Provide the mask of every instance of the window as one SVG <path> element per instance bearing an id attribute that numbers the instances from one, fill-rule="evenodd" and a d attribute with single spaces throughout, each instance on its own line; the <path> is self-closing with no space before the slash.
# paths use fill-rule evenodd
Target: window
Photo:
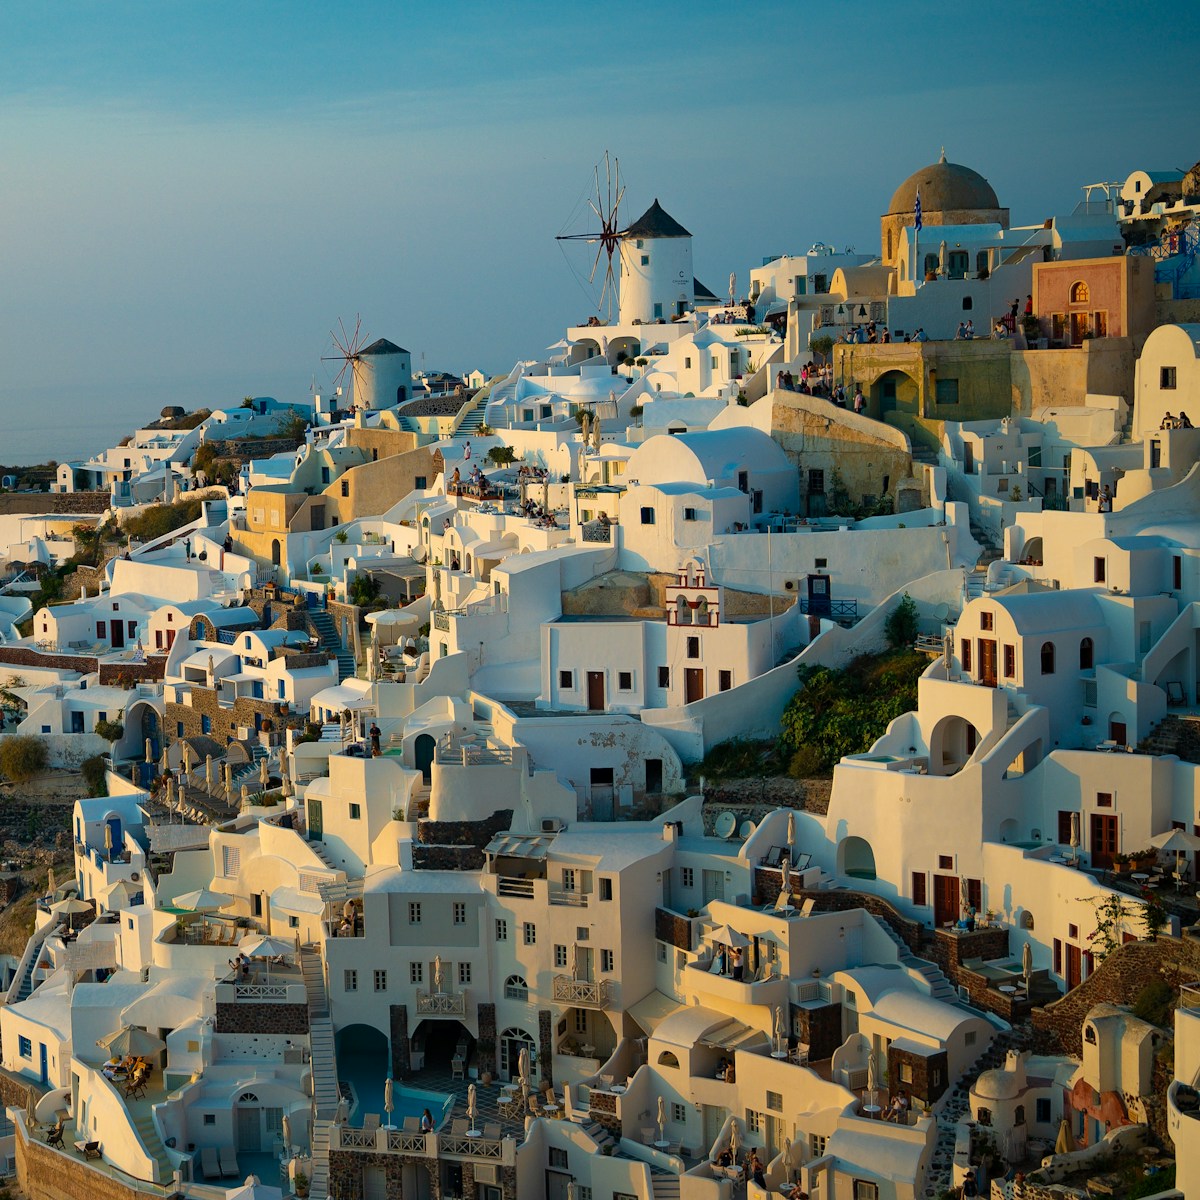
<path id="1" fill-rule="evenodd" d="M 422 906 L 420 902 L 409 902 L 408 907 L 408 919 L 410 924 L 420 924 L 422 921 Z"/>
<path id="2" fill-rule="evenodd" d="M 982 1107 L 977 1110 L 977 1114 L 976 1118 L 979 1125 L 984 1126 L 990 1126 L 992 1123 L 992 1115 L 989 1109 Z"/>
<path id="3" fill-rule="evenodd" d="M 361 806 L 357 803 L 349 803 L 349 820 L 361 820 Z"/>
<path id="4" fill-rule="evenodd" d="M 422 475 L 414 477 L 414 489 L 423 490 L 427 488 L 427 477 Z"/>
<path id="5" fill-rule="evenodd" d="M 633 676 L 632 672 L 618 672 L 618 691 L 633 691 Z"/>
<path id="6" fill-rule="evenodd" d="M 1101 583 L 1105 582 L 1106 574 L 1106 561 L 1104 557 L 1094 557 L 1094 583 Z"/>
<path id="7" fill-rule="evenodd" d="M 223 876 L 227 878 L 236 878 L 240 871 L 240 848 L 224 844 L 222 851 Z"/>
<path id="8" fill-rule="evenodd" d="M 685 507 L 683 510 L 683 520 L 686 521 L 693 522 L 697 520 L 696 509 L 692 507 Z"/>
<path id="9" fill-rule="evenodd" d="M 1060 976 L 1062 972 L 1062 943 L 1060 939 L 1054 939 L 1053 944 L 1053 973 Z"/>
<path id="10" fill-rule="evenodd" d="M 203 1113 L 203 1124 L 206 1126 L 215 1126 L 216 1122 L 216 1113 Z"/>
<path id="11" fill-rule="evenodd" d="M 472 964 L 469 962 L 458 962 L 458 982 L 460 986 L 470 985 L 472 979 Z"/>
<path id="12" fill-rule="evenodd" d="M 467 907 L 465 902 L 453 902 L 453 924 L 461 926 L 467 924 Z"/>
<path id="13" fill-rule="evenodd" d="M 754 1110 L 746 1109 L 746 1124 L 749 1131 L 755 1133 L 761 1133 L 763 1128 L 764 1123 L 762 1114 Z"/>
<path id="14" fill-rule="evenodd" d="M 959 401 L 959 379 L 943 379 L 939 378 L 936 382 L 936 403 L 940 405 L 957 405 Z"/>
<path id="15" fill-rule="evenodd" d="M 819 1158 L 825 1155 L 827 1140 L 826 1135 L 811 1133 L 808 1138 L 811 1153 L 814 1158 Z"/>
<path id="16" fill-rule="evenodd" d="M 816 570 L 825 570 L 827 567 L 827 558 L 816 558 L 814 561 L 814 566 Z"/>
<path id="17" fill-rule="evenodd" d="M 824 469 L 808 469 L 808 491 L 810 495 L 820 495 L 825 493 Z"/>
<path id="18" fill-rule="evenodd" d="M 767 1090 L 765 1100 L 765 1107 L 769 1110 L 779 1112 L 783 1111 L 783 1099 L 781 1094 L 773 1091 Z"/>
<path id="19" fill-rule="evenodd" d="M 985 631 L 994 631 L 994 613 L 986 611 L 980 614 L 980 628 Z"/>
<path id="20" fill-rule="evenodd" d="M 878 1185 L 873 1182 L 855 1179 L 854 1182 L 853 1200 L 878 1200 Z"/>
<path id="21" fill-rule="evenodd" d="M 615 969 L 615 957 L 614 952 L 610 949 L 601 949 L 600 954 L 600 968 L 603 973 L 612 973 Z"/>
<path id="22" fill-rule="evenodd" d="M 1160 369 L 1160 389 L 1165 390 L 1175 390 L 1177 386 L 1177 368 L 1173 366 L 1165 366 Z"/>
<path id="23" fill-rule="evenodd" d="M 670 687 L 670 668 L 666 666 L 659 666 L 657 671 L 658 687 L 666 689 Z"/>
<path id="24" fill-rule="evenodd" d="M 972 667 L 972 644 L 970 639 L 963 639 L 961 646 L 961 654 L 960 654 L 963 670 L 970 673 Z"/>
<path id="25" fill-rule="evenodd" d="M 685 369 L 691 369 L 692 365 L 692 361 L 691 357 L 685 356 L 684 363 Z"/>
<path id="26" fill-rule="evenodd" d="M 681 867 L 681 885 L 685 888 L 690 889 L 694 887 L 694 868 L 690 867 Z"/>
<path id="27" fill-rule="evenodd" d="M 566 968 L 568 962 L 567 947 L 561 944 L 555 944 L 553 948 L 554 963 L 555 969 L 562 969 Z"/>
<path id="28" fill-rule="evenodd" d="M 902 1061 L 899 1065 L 900 1082 L 911 1084 L 913 1081 L 913 1068 L 911 1063 Z"/>
<path id="29" fill-rule="evenodd" d="M 559 685 L 561 689 L 568 690 L 573 689 L 574 685 L 573 676 L 573 672 L 569 670 L 560 670 L 559 675 Z"/>
<path id="30" fill-rule="evenodd" d="M 687 1106 L 677 1102 L 672 1102 L 671 1109 L 671 1117 L 672 1121 L 678 1124 L 685 1124 L 687 1120 Z"/>
<path id="31" fill-rule="evenodd" d="M 1006 678 L 1014 678 L 1016 673 L 1015 669 L 1016 661 L 1015 646 L 1006 643 L 1003 648 L 1003 654 L 1004 674 Z"/>
<path id="32" fill-rule="evenodd" d="M 342 497 L 349 497 L 349 484 L 348 480 L 344 479 L 341 482 L 340 488 Z"/>
<path id="33" fill-rule="evenodd" d="M 1041 674 L 1048 675 L 1055 673 L 1055 650 L 1054 643 L 1047 642 L 1042 645 L 1040 654 L 1041 668 Z"/>
<path id="34" fill-rule="evenodd" d="M 526 921 L 523 925 L 523 941 L 525 945 L 536 945 L 536 927 L 534 923 Z"/>
<path id="35" fill-rule="evenodd" d="M 970 296 L 964 296 L 962 299 L 962 311 L 969 311 L 973 310 L 973 298 Z"/>
<path id="36" fill-rule="evenodd" d="M 358 972 L 354 969 L 345 969 L 343 973 L 343 989 L 346 993 L 358 991 Z"/>
<path id="37" fill-rule="evenodd" d="M 657 942 L 657 961 L 661 963 L 667 963 L 669 954 L 667 943 Z"/>
<path id="38" fill-rule="evenodd" d="M 1079 665 L 1081 670 L 1088 670 L 1093 668 L 1094 664 L 1094 648 L 1093 639 L 1086 637 L 1080 641 L 1079 658 Z"/>
<path id="39" fill-rule="evenodd" d="M 550 1168 L 560 1170 L 567 1170 L 569 1165 L 568 1153 L 565 1148 L 552 1146 L 548 1148 L 548 1154 L 547 1161 Z"/>
<path id="40" fill-rule="evenodd" d="M 1090 296 L 1089 285 L 1083 281 L 1078 281 L 1073 284 L 1070 290 L 1070 303 L 1075 304 L 1084 304 L 1089 302 Z"/>
<path id="41" fill-rule="evenodd" d="M 1040 1098 L 1036 1100 L 1035 1119 L 1038 1124 L 1049 1124 L 1052 1120 L 1052 1114 L 1051 1101 L 1047 1098 Z"/>
<path id="42" fill-rule="evenodd" d="M 953 855 L 940 855 L 938 859 L 938 866 L 939 870 L 946 871 L 953 869 Z"/>
<path id="43" fill-rule="evenodd" d="M 514 975 L 507 978 L 505 982 L 504 994 L 507 999 L 524 1001 L 528 999 L 528 987 L 527 982 L 522 976 Z"/>
<path id="44" fill-rule="evenodd" d="M 927 897 L 927 877 L 925 872 L 912 872 L 912 899 L 915 906 L 926 906 L 928 902 Z"/>
<path id="45" fill-rule="evenodd" d="M 495 922 L 495 937 L 497 942 L 508 941 L 508 923 L 506 919 L 497 919 Z"/>
<path id="46" fill-rule="evenodd" d="M 700 639 L 695 636 L 688 636 L 686 646 L 686 654 L 689 659 L 698 659 L 700 656 Z"/>
<path id="47" fill-rule="evenodd" d="M 599 880 L 599 901 L 611 901 L 613 898 L 613 882 L 611 878 L 602 876 Z"/>
<path id="48" fill-rule="evenodd" d="M 423 983 L 423 964 L 419 962 L 410 962 L 410 983 L 415 985 Z"/>
<path id="49" fill-rule="evenodd" d="M 373 972 L 373 979 L 374 991 L 378 993 L 387 991 L 387 971 L 384 969 L 375 969 Z"/>
<path id="50" fill-rule="evenodd" d="M 655 510 L 651 507 L 645 506 L 640 508 L 640 522 L 644 525 L 651 525 L 655 524 Z"/>
<path id="51" fill-rule="evenodd" d="M 1102 793 L 1097 793 L 1096 800 L 1097 807 L 1113 807 L 1113 797 L 1112 793 Z"/>
<path id="52" fill-rule="evenodd" d="M 649 265 L 649 256 L 644 254 L 640 256 L 640 265 L 644 267 Z"/>
<path id="53" fill-rule="evenodd" d="M 18 1039 L 19 1047 L 19 1056 L 26 1058 L 32 1058 L 32 1043 L 30 1038 L 19 1035 Z"/>
<path id="54" fill-rule="evenodd" d="M 718 673 L 718 682 L 719 691 L 727 691 L 732 689 L 732 672 L 729 670 L 720 670 Z"/>

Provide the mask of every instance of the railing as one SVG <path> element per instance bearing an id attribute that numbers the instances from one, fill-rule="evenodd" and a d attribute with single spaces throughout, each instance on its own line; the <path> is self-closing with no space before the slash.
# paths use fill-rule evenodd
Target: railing
<path id="1" fill-rule="evenodd" d="M 371 1130 L 342 1126 L 340 1132 L 340 1149 L 361 1149 L 374 1150 L 376 1141 L 376 1130 Z"/>
<path id="2" fill-rule="evenodd" d="M 607 981 L 590 981 L 578 980 L 566 975 L 555 976 L 553 983 L 553 1000 L 576 1006 L 602 1009 L 607 1007 L 609 1000 L 609 989 Z"/>
<path id="3" fill-rule="evenodd" d="M 1194 983 L 1180 986 L 1180 998 L 1178 1007 L 1186 1009 L 1200 1009 L 1200 983 Z"/>
<path id="4" fill-rule="evenodd" d="M 599 523 L 587 523 L 582 526 L 582 542 L 607 544 L 612 542 L 612 530 L 610 525 Z"/>
<path id="5" fill-rule="evenodd" d="M 797 605 L 802 614 L 825 616 L 840 623 L 844 621 L 856 622 L 858 619 L 857 600 L 831 600 L 824 598 L 815 598 L 803 597 L 798 600 Z"/>
<path id="6" fill-rule="evenodd" d="M 432 615 L 433 627 L 437 630 L 444 632 L 449 632 L 450 628 L 450 615 L 448 611 L 444 610 L 435 610 Z"/>
<path id="7" fill-rule="evenodd" d="M 443 1134 L 438 1136 L 438 1148 L 441 1153 L 474 1158 L 499 1159 L 503 1158 L 503 1142 L 499 1140 L 448 1134 Z"/>
<path id="8" fill-rule="evenodd" d="M 429 1155 L 429 1148 L 426 1134 L 418 1132 L 399 1130 L 387 1130 L 387 1151 L 424 1156 Z"/>
<path id="9" fill-rule="evenodd" d="M 590 902 L 590 894 L 566 889 L 549 890 L 549 904 L 555 905 L 587 908 Z"/>
<path id="10" fill-rule="evenodd" d="M 461 1017 L 465 1016 L 465 993 L 422 992 L 418 990 L 416 1008 L 418 1015 Z"/>
<path id="11" fill-rule="evenodd" d="M 535 893 L 534 880 L 504 877 L 499 877 L 497 887 L 497 896 L 532 899 Z"/>
<path id="12" fill-rule="evenodd" d="M 237 1000 L 255 1000 L 286 1001 L 288 997 L 289 985 L 282 983 L 272 983 L 268 984 L 235 984 L 235 996 Z"/>

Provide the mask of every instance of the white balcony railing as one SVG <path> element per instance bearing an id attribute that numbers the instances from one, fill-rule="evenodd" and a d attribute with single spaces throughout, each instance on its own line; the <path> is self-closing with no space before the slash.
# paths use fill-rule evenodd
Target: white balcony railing
<path id="1" fill-rule="evenodd" d="M 553 999 L 558 1002 L 578 1007 L 603 1009 L 608 1006 L 610 998 L 608 981 L 592 981 L 578 980 L 566 975 L 558 975 L 553 980 Z"/>
<path id="2" fill-rule="evenodd" d="M 424 1016 L 444 1016 L 461 1018 L 465 1016 L 466 1006 L 465 993 L 450 993 L 417 991 L 417 1014 Z"/>

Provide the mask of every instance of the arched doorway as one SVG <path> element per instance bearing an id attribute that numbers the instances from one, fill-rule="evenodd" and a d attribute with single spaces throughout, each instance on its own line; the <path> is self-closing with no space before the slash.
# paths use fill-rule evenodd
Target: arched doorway
<path id="1" fill-rule="evenodd" d="M 501 1079 L 506 1080 L 516 1078 L 519 1071 L 519 1058 L 523 1048 L 529 1056 L 531 1077 L 536 1071 L 536 1055 L 535 1040 L 532 1035 L 517 1027 L 509 1027 L 502 1032 L 499 1039 L 499 1069 Z"/>
<path id="2" fill-rule="evenodd" d="M 875 856 L 869 842 L 859 836 L 851 836 L 846 838 L 839 844 L 838 853 L 840 873 L 857 879 L 872 880 L 876 878 Z"/>
<path id="3" fill-rule="evenodd" d="M 380 1030 L 365 1024 L 353 1024 L 338 1031 L 335 1039 L 337 1071 L 340 1091 L 350 1096 L 350 1118 L 360 1125 L 363 1114 L 368 1112 L 377 1113 L 382 1109 L 383 1081 L 391 1073 L 392 1061 L 388 1039 Z"/>
<path id="4" fill-rule="evenodd" d="M 961 770 L 974 752 L 979 740 L 978 730 L 961 716 L 947 716 L 936 724 L 930 736 L 929 774 L 945 776 L 955 774 Z"/>
<path id="5" fill-rule="evenodd" d="M 256 1093 L 248 1090 L 239 1094 L 235 1104 L 234 1121 L 237 1153 L 261 1153 L 263 1146 L 263 1137 L 262 1124 L 263 1110 Z"/>
<path id="6" fill-rule="evenodd" d="M 451 1073 L 456 1058 L 460 1060 L 464 1069 L 474 1061 L 475 1039 L 463 1023 L 455 1019 L 437 1018 L 427 1018 L 420 1021 L 412 1032 L 410 1046 L 410 1060 L 414 1070 L 431 1070 L 440 1074 Z M 426 970 L 431 973 L 433 964 L 428 964 Z"/>
<path id="7" fill-rule="evenodd" d="M 888 413 L 897 411 L 914 413 L 918 412 L 918 384 L 907 374 L 898 370 L 891 370 L 880 375 L 870 387 L 868 414 L 885 420 Z"/>
<path id="8" fill-rule="evenodd" d="M 414 767 L 422 773 L 423 782 L 427 784 L 431 783 L 431 768 L 434 758 L 436 747 L 436 740 L 430 734 L 419 734 L 415 740 L 414 745 Z"/>
<path id="9" fill-rule="evenodd" d="M 278 539 L 273 539 L 271 545 L 271 562 L 274 567 L 280 566 L 281 562 L 281 545 Z"/>

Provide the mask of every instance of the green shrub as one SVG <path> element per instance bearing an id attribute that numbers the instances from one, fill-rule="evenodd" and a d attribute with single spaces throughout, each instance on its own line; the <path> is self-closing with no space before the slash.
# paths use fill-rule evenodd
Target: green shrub
<path id="1" fill-rule="evenodd" d="M 826 772 L 821 752 L 814 745 L 803 745 L 790 758 L 788 766 L 788 773 L 792 778 L 799 779 L 811 778 Z"/>
<path id="2" fill-rule="evenodd" d="M 1169 1027 L 1175 1000 L 1175 990 L 1163 980 L 1155 978 L 1151 980 L 1141 989 L 1136 998 L 1133 1010 L 1135 1016 L 1152 1024 Z"/>
<path id="3" fill-rule="evenodd" d="M 149 507 L 125 524 L 125 531 L 129 537 L 145 543 L 162 537 L 198 519 L 201 513 L 201 502 L 197 499 L 189 499 L 170 504 L 157 505 Z"/>
<path id="4" fill-rule="evenodd" d="M 772 743 L 735 738 L 712 747 L 702 762 L 694 771 L 695 776 L 704 775 L 706 779 L 741 778 L 774 774 L 778 768 Z"/>
<path id="5" fill-rule="evenodd" d="M 914 645 L 918 632 L 918 609 L 916 603 L 906 591 L 892 609 L 884 623 L 884 631 L 889 645 L 894 651 Z"/>
<path id="6" fill-rule="evenodd" d="M 47 767 L 48 761 L 48 751 L 45 743 L 38 737 L 15 735 L 0 740 L 0 774 L 17 783 L 27 782 Z"/>
<path id="7" fill-rule="evenodd" d="M 120 740 L 124 735 L 124 726 L 120 721 L 98 720 L 93 731 L 104 740 L 112 743 Z"/>
<path id="8" fill-rule="evenodd" d="M 96 755 L 84 760 L 80 766 L 81 773 L 87 789 L 89 797 L 101 797 L 108 795 L 106 777 L 106 761 L 104 756 Z"/>

